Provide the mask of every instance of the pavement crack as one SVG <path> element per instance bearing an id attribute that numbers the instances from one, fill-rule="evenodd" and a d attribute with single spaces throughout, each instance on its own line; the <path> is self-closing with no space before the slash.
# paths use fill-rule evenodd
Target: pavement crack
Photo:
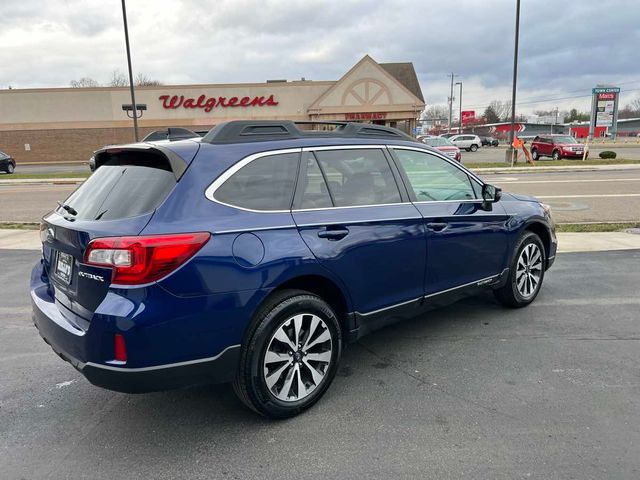
<path id="1" fill-rule="evenodd" d="M 355 343 L 368 353 L 390 365 L 393 369 L 419 382 L 421 385 L 436 389 L 445 395 L 459 400 L 470 405 L 472 405 L 485 411 L 503 416 L 512 420 L 521 421 L 518 417 L 508 414 L 497 409 L 467 398 L 461 395 L 447 391 L 442 386 L 438 385 L 434 382 L 430 382 L 419 376 L 402 368 L 394 362 L 385 357 L 382 356 L 361 342 Z"/>

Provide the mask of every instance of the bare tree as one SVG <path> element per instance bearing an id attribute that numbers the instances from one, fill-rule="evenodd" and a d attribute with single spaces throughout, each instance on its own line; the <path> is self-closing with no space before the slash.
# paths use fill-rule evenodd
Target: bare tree
<path id="1" fill-rule="evenodd" d="M 72 80 L 69 85 L 73 88 L 82 88 L 99 87 L 100 85 L 97 81 L 89 77 L 83 77 L 78 80 Z"/>
<path id="2" fill-rule="evenodd" d="M 141 73 L 136 75 L 134 82 L 136 86 L 161 86 L 162 84 L 159 80 L 155 80 L 144 74 L 141 74 Z"/>
<path id="3" fill-rule="evenodd" d="M 632 110 L 636 111 L 640 111 L 640 97 L 639 97 L 630 102 L 629 106 L 631 109 Z"/>
<path id="4" fill-rule="evenodd" d="M 448 118 L 448 108 L 444 105 L 431 105 L 429 108 L 425 109 L 421 117 L 423 120 L 434 119 L 443 119 Z"/>
<path id="5" fill-rule="evenodd" d="M 125 87 L 129 85 L 128 79 L 127 79 L 126 75 L 118 70 L 114 70 L 112 73 L 111 78 L 109 82 L 109 86 L 114 87 Z"/>
<path id="6" fill-rule="evenodd" d="M 109 82 L 109 86 L 114 87 L 126 87 L 130 84 L 128 78 L 125 74 L 118 70 L 114 70 L 112 73 L 111 79 Z M 144 74 L 140 73 L 135 76 L 134 81 L 135 86 L 159 86 L 163 85 L 159 80 L 155 80 Z"/>
<path id="7" fill-rule="evenodd" d="M 494 100 L 488 105 L 496 114 L 501 121 L 505 122 L 511 120 L 511 101 L 506 101 Z"/>

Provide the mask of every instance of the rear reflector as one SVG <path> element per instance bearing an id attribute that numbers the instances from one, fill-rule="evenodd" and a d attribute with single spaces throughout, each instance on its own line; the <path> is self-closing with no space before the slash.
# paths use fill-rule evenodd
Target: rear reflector
<path id="1" fill-rule="evenodd" d="M 93 239 L 88 245 L 84 255 L 84 263 L 91 265 L 113 267 L 112 283 L 126 285 L 139 285 L 156 281 L 172 272 L 192 257 L 210 239 L 210 233 L 206 232 L 148 236 L 109 237 Z"/>
<path id="2" fill-rule="evenodd" d="M 125 344 L 124 337 L 120 334 L 115 334 L 114 345 L 115 359 L 116 361 L 125 362 L 127 361 L 126 345 Z"/>

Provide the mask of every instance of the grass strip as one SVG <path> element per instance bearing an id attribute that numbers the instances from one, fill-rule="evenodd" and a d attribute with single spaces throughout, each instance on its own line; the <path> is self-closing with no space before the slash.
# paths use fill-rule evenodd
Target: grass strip
<path id="1" fill-rule="evenodd" d="M 601 223 L 561 223 L 556 225 L 556 231 L 563 233 L 581 233 L 604 232 L 616 232 L 634 228 L 640 228 L 640 222 L 603 222 Z"/>
<path id="2" fill-rule="evenodd" d="M 39 230 L 39 223 L 31 222 L 10 222 L 0 221 L 0 229 L 9 229 L 32 230 Z"/>
<path id="3" fill-rule="evenodd" d="M 15 173 L 10 175 L 6 174 L 0 174 L 0 180 L 9 180 L 32 179 L 48 179 L 69 178 L 73 178 L 84 179 L 89 177 L 90 172 L 54 172 L 50 173 Z"/>
<path id="4" fill-rule="evenodd" d="M 599 159 L 588 159 L 583 162 L 582 160 L 569 160 L 547 161 L 538 161 L 533 165 L 520 161 L 514 165 L 513 169 L 527 167 L 533 168 L 542 167 L 570 166 L 581 167 L 585 166 L 604 165 L 636 164 L 640 164 L 640 160 L 624 159 L 613 159 L 609 160 Z M 466 167 L 471 169 L 482 168 L 510 168 L 510 164 L 503 162 L 466 162 L 463 160 L 462 164 Z"/>

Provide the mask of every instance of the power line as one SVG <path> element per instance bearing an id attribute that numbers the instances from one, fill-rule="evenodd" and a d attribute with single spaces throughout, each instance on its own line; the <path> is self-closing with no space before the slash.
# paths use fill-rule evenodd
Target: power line
<path id="1" fill-rule="evenodd" d="M 583 95 L 579 95 L 560 97 L 551 97 L 537 100 L 525 101 L 516 102 L 516 106 L 532 104 L 541 103 L 554 102 L 554 101 L 571 99 L 580 98 L 590 98 L 593 94 L 587 94 Z M 635 88 L 633 89 L 629 89 L 621 90 L 620 94 L 621 93 L 631 92 L 640 90 L 640 88 Z M 478 105 L 467 106 L 470 108 L 481 108 L 486 106 L 486 104 L 476 104 Z"/>

